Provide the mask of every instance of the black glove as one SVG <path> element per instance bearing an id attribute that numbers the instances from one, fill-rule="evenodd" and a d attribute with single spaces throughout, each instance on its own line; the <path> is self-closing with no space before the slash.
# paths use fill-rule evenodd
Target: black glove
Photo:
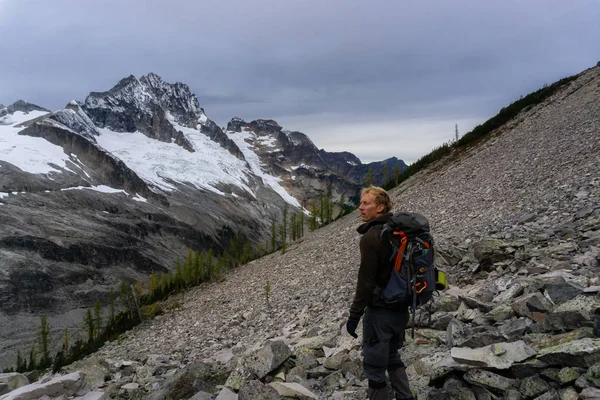
<path id="1" fill-rule="evenodd" d="M 354 338 L 358 338 L 358 335 L 356 334 L 356 330 L 358 326 L 359 320 L 357 318 L 350 316 L 346 324 L 346 328 L 348 333 Z"/>

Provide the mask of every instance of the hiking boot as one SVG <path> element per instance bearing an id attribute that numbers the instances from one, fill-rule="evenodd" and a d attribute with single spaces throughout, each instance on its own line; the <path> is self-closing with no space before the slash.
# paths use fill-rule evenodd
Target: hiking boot
<path id="1" fill-rule="evenodd" d="M 389 400 L 390 398 L 390 388 L 391 387 L 387 386 L 385 387 L 380 389 L 368 388 L 368 399 L 371 400 Z"/>
<path id="2" fill-rule="evenodd" d="M 390 400 L 391 390 L 390 385 L 385 381 L 381 382 L 373 381 L 369 380 L 369 386 L 367 391 L 369 400 Z"/>
<path id="3" fill-rule="evenodd" d="M 412 393 L 410 389 L 409 382 L 405 367 L 401 367 L 388 371 L 389 378 L 391 382 L 391 386 L 395 393 L 396 399 L 401 400 L 408 400 L 413 399 Z"/>

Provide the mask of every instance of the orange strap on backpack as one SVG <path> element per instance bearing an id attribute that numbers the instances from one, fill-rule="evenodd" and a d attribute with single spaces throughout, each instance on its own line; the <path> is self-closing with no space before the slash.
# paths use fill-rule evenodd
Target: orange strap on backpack
<path id="1" fill-rule="evenodd" d="M 394 265 L 394 269 L 396 272 L 400 272 L 404 253 L 406 249 L 408 239 L 407 238 L 404 232 L 400 231 L 394 231 L 393 234 L 395 236 L 400 236 L 400 244 Z"/>

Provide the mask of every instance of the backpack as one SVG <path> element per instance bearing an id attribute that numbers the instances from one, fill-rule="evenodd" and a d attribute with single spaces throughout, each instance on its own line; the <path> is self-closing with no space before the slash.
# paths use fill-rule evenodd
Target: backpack
<path id="1" fill-rule="evenodd" d="M 442 271 L 438 271 L 434 264 L 434 247 L 428 219 L 420 213 L 401 212 L 393 215 L 391 219 L 383 226 L 381 233 L 381 240 L 389 241 L 393 249 L 389 262 L 391 270 L 391 276 L 385 287 L 376 289 L 376 297 L 382 302 L 390 306 L 402 304 L 407 304 L 411 306 L 413 315 L 412 320 L 412 336 L 414 337 L 415 316 L 416 308 L 430 301 L 435 291 L 445 288 L 445 275 Z"/>

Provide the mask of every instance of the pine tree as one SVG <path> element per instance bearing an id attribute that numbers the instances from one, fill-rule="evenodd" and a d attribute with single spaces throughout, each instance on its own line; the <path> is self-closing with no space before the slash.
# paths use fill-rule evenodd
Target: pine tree
<path id="1" fill-rule="evenodd" d="M 36 369 L 37 368 L 37 364 L 36 359 L 37 358 L 36 353 L 35 344 L 32 344 L 29 355 L 29 361 L 26 368 L 28 371 L 32 371 Z"/>
<path id="2" fill-rule="evenodd" d="M 88 309 L 84 317 L 84 321 L 85 325 L 87 328 L 88 337 L 88 341 L 90 344 L 93 340 L 95 335 L 94 334 L 94 320 L 93 318 L 91 309 Z"/>
<path id="3" fill-rule="evenodd" d="M 250 243 L 246 242 L 243 247 L 242 255 L 240 260 L 241 264 L 245 264 L 251 260 L 252 256 L 251 251 L 252 253 L 252 248 Z"/>
<path id="4" fill-rule="evenodd" d="M 50 326 L 47 320 L 46 315 L 41 315 L 40 319 L 39 342 L 41 353 L 40 367 L 45 368 L 51 365 L 51 360 L 49 352 L 50 334 Z"/>
<path id="5" fill-rule="evenodd" d="M 131 313 L 133 309 L 133 305 L 131 304 L 130 291 L 129 286 L 124 282 L 126 281 L 121 281 L 120 285 L 119 292 L 120 299 L 122 304 L 125 308 L 127 312 Z"/>
<path id="6" fill-rule="evenodd" d="M 94 306 L 94 313 L 93 317 L 94 329 L 96 339 L 99 335 L 101 331 L 102 324 L 101 305 L 100 300 L 97 300 Z"/>
<path id="7" fill-rule="evenodd" d="M 276 229 L 275 220 L 273 219 L 271 223 L 271 252 L 275 252 L 276 248 Z"/>
<path id="8" fill-rule="evenodd" d="M 286 235 L 285 224 L 281 224 L 279 229 L 281 241 L 281 248 L 282 254 L 285 254 L 286 250 Z"/>
<path id="9" fill-rule="evenodd" d="M 207 269 L 208 273 L 207 275 L 207 279 L 211 280 L 213 279 L 214 269 L 214 265 L 213 267 L 214 261 L 213 256 L 213 252 L 212 248 L 209 248 L 207 255 Z"/>
<path id="10" fill-rule="evenodd" d="M 287 206 L 285 206 L 283 212 L 283 218 L 281 235 L 282 237 L 282 246 L 285 246 L 287 242 L 287 226 L 288 222 L 287 220 L 288 210 Z"/>
<path id="11" fill-rule="evenodd" d="M 296 222 L 296 215 L 295 213 L 290 215 L 290 222 L 291 236 L 291 240 L 294 241 L 296 240 L 297 229 Z"/>
<path id="12" fill-rule="evenodd" d="M 16 368 L 16 372 L 25 372 L 27 367 L 26 364 L 26 363 L 21 354 L 21 352 L 22 351 L 18 350 L 17 357 Z"/>
<path id="13" fill-rule="evenodd" d="M 382 185 L 384 187 L 388 180 L 388 165 L 386 164 L 384 164 L 383 168 L 383 172 Z"/>
<path id="14" fill-rule="evenodd" d="M 316 230 L 318 227 L 317 215 L 319 214 L 319 211 L 317 207 L 317 203 L 316 199 L 313 199 L 310 209 L 310 215 L 309 230 L 312 231 Z"/>
<path id="15" fill-rule="evenodd" d="M 69 333 L 68 328 L 65 328 L 64 333 L 63 331 L 62 346 L 62 351 L 64 355 L 65 359 L 68 359 L 70 350 L 69 341 Z"/>
<path id="16" fill-rule="evenodd" d="M 175 273 L 175 290 L 178 290 L 182 288 L 182 266 L 179 258 L 178 256 L 176 260 Z"/>
<path id="17" fill-rule="evenodd" d="M 326 217 L 325 219 L 326 211 L 326 205 L 325 200 L 323 194 L 320 194 L 319 201 L 319 215 L 321 224 L 324 225 L 326 224 Z"/>
<path id="18" fill-rule="evenodd" d="M 299 224 L 299 237 L 302 238 L 304 233 L 304 212 L 301 211 L 300 213 Z"/>
<path id="19" fill-rule="evenodd" d="M 400 166 L 398 165 L 397 164 L 394 170 L 394 177 L 395 185 L 398 185 L 400 176 Z"/>
<path id="20" fill-rule="evenodd" d="M 193 266 L 192 268 L 193 272 L 192 274 L 193 276 L 193 284 L 198 286 L 199 282 L 200 284 L 201 278 L 200 255 L 198 251 L 194 251 Z"/>
<path id="21" fill-rule="evenodd" d="M 137 302 L 139 304 L 143 295 L 143 284 L 142 282 L 138 280 L 135 285 L 134 288 L 135 299 Z"/>
<path id="22" fill-rule="evenodd" d="M 340 210 L 338 215 L 336 219 L 337 219 L 341 218 L 344 214 L 345 208 L 344 210 L 345 204 L 345 193 L 342 193 L 340 198 L 339 203 Z"/>
<path id="23" fill-rule="evenodd" d="M 364 179 L 364 183 L 367 187 L 372 185 L 373 183 L 373 172 L 372 167 L 369 167 L 369 168 L 366 175 Z"/>
<path id="24" fill-rule="evenodd" d="M 206 258 L 204 253 L 200 253 L 198 262 L 199 266 L 199 276 L 200 282 L 203 282 L 207 280 L 207 274 L 208 274 L 206 266 Z"/>

